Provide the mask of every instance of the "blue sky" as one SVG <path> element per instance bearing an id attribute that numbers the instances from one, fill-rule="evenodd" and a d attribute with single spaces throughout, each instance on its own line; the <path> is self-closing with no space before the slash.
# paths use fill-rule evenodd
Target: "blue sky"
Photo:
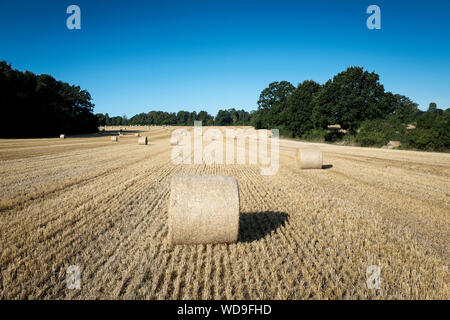
<path id="1" fill-rule="evenodd" d="M 218 109 L 234 107 L 255 110 L 259 94 L 270 82 L 286 80 L 294 84 L 311 79 L 322 83 L 349 66 L 356 65 L 378 73 L 386 90 L 406 95 L 425 109 L 432 100 L 441 108 L 450 106 L 450 1 L 362 0 L 318 1 L 248 1 L 220 0 L 150 1 L 64 0 L 41 1 L 0 0 L 0 60 L 5 60 L 17 69 L 50 74 L 57 79 L 81 86 L 91 92 L 96 112 L 131 116 L 137 113 L 153 110 L 177 111 L 181 109 L 190 111 L 203 109 L 215 115 Z M 81 30 L 67 30 L 66 25 L 66 9 L 71 3 L 81 7 Z M 381 30 L 369 30 L 366 26 L 366 7 L 376 3 L 381 9 Z"/>

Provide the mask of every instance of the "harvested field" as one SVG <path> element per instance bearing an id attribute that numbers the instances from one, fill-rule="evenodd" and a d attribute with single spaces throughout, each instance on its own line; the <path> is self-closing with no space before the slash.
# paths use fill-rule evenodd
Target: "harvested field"
<path id="1" fill-rule="evenodd" d="M 280 140 L 280 166 L 277 175 L 261 177 L 259 166 L 249 164 L 241 165 L 174 165 L 171 160 L 170 132 L 164 127 L 152 127 L 140 133 L 149 137 L 148 147 L 138 146 L 134 134 L 126 134 L 113 144 L 109 138 L 118 131 L 107 131 L 102 135 L 46 139 L 0 139 L 0 299 L 7 299 L 353 299 L 449 299 L 450 185 L 450 154 L 446 154 L 309 144 L 287 140 Z M 232 244 L 170 245 L 168 241 L 168 203 L 171 177 L 178 174 L 235 176 L 239 184 L 240 212 L 238 243 Z M 296 163 L 297 147 L 320 146 L 325 170 L 302 170 Z M 66 270 L 72 264 L 81 268 L 81 290 L 66 289 Z M 381 290 L 368 289 L 366 271 L 371 264 L 381 268 Z"/>

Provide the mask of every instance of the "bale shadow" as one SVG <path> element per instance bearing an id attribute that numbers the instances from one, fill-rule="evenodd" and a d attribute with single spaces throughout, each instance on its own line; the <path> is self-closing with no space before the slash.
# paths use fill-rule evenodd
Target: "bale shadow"
<path id="1" fill-rule="evenodd" d="M 239 224 L 238 242 L 250 242 L 262 239 L 268 235 L 275 231 L 279 228 L 285 225 L 289 218 L 289 214 L 282 212 L 273 212 L 269 211 L 267 212 L 262 212 L 240 213 Z"/>
<path id="2" fill-rule="evenodd" d="M 333 165 L 331 164 L 325 164 L 327 165 L 322 165 L 322 169 L 328 169 L 333 168 Z"/>

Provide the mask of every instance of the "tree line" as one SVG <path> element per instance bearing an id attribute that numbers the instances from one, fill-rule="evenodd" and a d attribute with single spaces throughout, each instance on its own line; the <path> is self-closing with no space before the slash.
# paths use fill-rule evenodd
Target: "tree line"
<path id="1" fill-rule="evenodd" d="M 97 113 L 96 116 L 100 126 L 111 125 L 173 125 L 192 126 L 195 121 L 201 121 L 203 126 L 210 126 L 214 125 L 219 126 L 234 125 L 238 126 L 251 125 L 251 115 L 252 114 L 242 109 L 237 111 L 234 107 L 229 109 L 219 110 L 216 116 L 214 117 L 207 112 L 203 110 L 197 113 L 196 111 L 190 112 L 181 110 L 177 112 L 151 111 L 147 113 L 140 113 L 128 119 L 126 115 L 110 117 L 108 114 Z"/>
<path id="2" fill-rule="evenodd" d="M 55 80 L 52 76 L 46 74 L 38 75 L 28 71 L 24 72 L 14 69 L 4 61 L 0 61 L 0 104 L 2 108 L 2 117 L 4 121 L 0 127 L 0 137 L 31 137 L 54 136 L 62 133 L 67 134 L 89 133 L 97 131 L 98 123 L 93 113 L 94 106 L 91 102 L 91 97 L 88 91 L 82 89 L 78 86 L 74 86 L 64 82 Z"/>
<path id="3" fill-rule="evenodd" d="M 308 80 L 299 83 L 296 87 L 287 81 L 273 82 L 263 89 L 259 97 L 257 110 L 248 112 L 243 109 L 220 109 L 214 117 L 205 110 L 198 112 L 180 111 L 176 112 L 152 111 L 135 115 L 129 119 L 125 116 L 111 117 L 107 114 L 93 114 L 94 105 L 89 92 L 78 87 L 58 80 L 47 74 L 37 75 L 29 71 L 23 72 L 13 69 L 4 61 L 0 61 L 0 103 L 2 107 L 4 123 L 0 127 L 0 137 L 36 137 L 97 132 L 99 126 L 110 125 L 193 125 L 193 121 L 202 121 L 202 125 L 250 125 L 258 129 L 269 129 L 278 128 L 282 136 L 314 141 L 342 142 L 367 146 L 383 146 L 390 140 L 400 140 L 403 148 L 443 151 L 450 151 L 450 110 L 439 109 L 435 103 L 431 103 L 427 112 L 420 111 L 415 103 L 405 96 L 386 91 L 379 80 L 379 75 L 373 72 L 369 72 L 360 67 L 349 67 L 323 84 Z M 339 125 L 340 130 L 330 130 L 330 125 Z"/>
<path id="4" fill-rule="evenodd" d="M 350 143 L 355 143 L 365 146 L 382 146 L 390 140 L 401 140 L 403 148 L 445 151 L 450 149 L 450 109 L 444 110 L 438 109 L 435 103 L 431 103 L 428 112 L 423 112 L 418 109 L 418 105 L 405 96 L 386 91 L 379 80 L 379 75 L 373 72 L 369 72 L 360 67 L 350 67 L 329 80 L 323 85 L 311 80 L 304 81 L 295 87 L 287 81 L 273 82 L 261 92 L 258 102 L 258 110 L 252 114 L 252 124 L 257 128 L 279 128 L 281 135 L 289 137 L 300 138 L 305 140 L 334 142 L 344 140 Z M 329 130 L 330 125 L 338 125 L 342 130 Z"/>

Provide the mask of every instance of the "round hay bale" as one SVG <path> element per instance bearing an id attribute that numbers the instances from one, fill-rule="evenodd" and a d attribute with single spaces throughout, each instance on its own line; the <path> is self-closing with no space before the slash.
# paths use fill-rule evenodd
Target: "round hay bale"
<path id="1" fill-rule="evenodd" d="M 300 149 L 299 152 L 299 160 L 301 169 L 322 169 L 323 162 L 323 158 L 322 153 L 320 149 L 310 149 L 306 148 L 304 149 Z"/>
<path id="2" fill-rule="evenodd" d="M 147 145 L 148 141 L 147 136 L 143 136 L 142 138 L 141 136 L 138 140 L 138 144 L 141 145 Z"/>
<path id="3" fill-rule="evenodd" d="M 65 134 L 60 134 L 60 139 L 65 139 Z"/>
<path id="4" fill-rule="evenodd" d="M 172 178 L 171 187 L 171 191 L 169 199 L 168 220 L 169 231 L 168 234 L 170 244 L 232 243 L 238 240 L 239 219 L 239 192 L 237 180 L 233 177 L 217 176 L 190 176 L 180 175 Z"/>
<path id="5" fill-rule="evenodd" d="M 178 143 L 178 139 L 176 137 L 172 137 L 170 140 L 170 145 L 177 145 Z"/>
<path id="6" fill-rule="evenodd" d="M 136 137 L 140 137 L 140 133 L 136 133 L 135 135 Z"/>
<path id="7" fill-rule="evenodd" d="M 401 142 L 399 141 L 389 141 L 387 145 L 388 147 L 395 148 L 399 147 L 401 144 Z"/>
<path id="8" fill-rule="evenodd" d="M 118 136 L 112 136 L 111 139 L 111 141 L 116 142 L 118 142 Z"/>

